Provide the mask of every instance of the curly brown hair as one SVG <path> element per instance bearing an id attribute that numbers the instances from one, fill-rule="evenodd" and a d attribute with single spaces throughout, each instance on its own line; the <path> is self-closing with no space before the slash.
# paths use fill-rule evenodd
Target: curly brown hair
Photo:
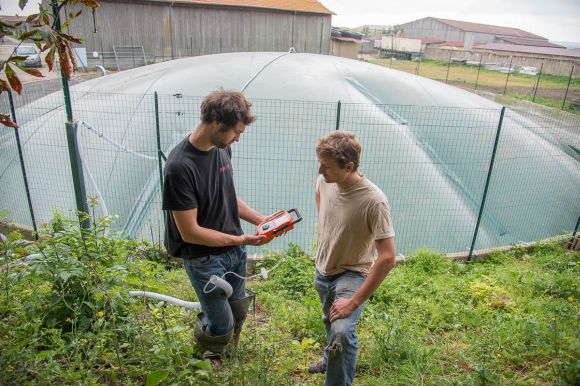
<path id="1" fill-rule="evenodd" d="M 252 105 L 243 93 L 238 91 L 221 89 L 212 92 L 204 99 L 201 105 L 201 121 L 207 124 L 217 121 L 224 124 L 227 129 L 232 128 L 240 121 L 247 125 L 253 123 L 256 119 L 251 110 Z"/>
<path id="2" fill-rule="evenodd" d="M 337 161 L 338 164 L 341 169 L 345 168 L 348 162 L 353 162 L 354 166 L 353 172 L 357 171 L 360 164 L 360 156 L 362 149 L 361 145 L 355 134 L 347 131 L 335 131 L 325 136 L 320 138 L 316 147 L 316 153 L 319 158 L 324 157 L 329 157 Z"/>

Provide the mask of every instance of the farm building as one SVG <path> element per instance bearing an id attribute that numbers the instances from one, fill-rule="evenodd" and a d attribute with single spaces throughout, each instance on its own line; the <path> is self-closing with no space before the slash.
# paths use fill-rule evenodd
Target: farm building
<path id="1" fill-rule="evenodd" d="M 570 76 L 574 68 L 579 68 L 580 49 L 569 49 L 550 42 L 546 38 L 515 28 L 505 27 L 428 17 L 400 25 L 403 37 L 420 39 L 423 56 L 428 59 L 448 61 L 452 59 L 479 62 L 485 65 L 490 64 L 495 64 L 500 67 L 514 66 L 514 68 L 529 67 L 551 75 Z"/>
<path id="2" fill-rule="evenodd" d="M 283 2 L 268 0 L 100 0 L 100 6 L 93 15 L 86 11 L 68 28 L 68 33 L 83 38 L 90 65 L 98 64 L 99 59 L 105 65 L 115 66 L 115 55 L 131 62 L 127 67 L 135 67 L 134 62 L 156 62 L 183 57 L 229 52 L 286 51 L 292 46 L 299 52 L 329 54 L 332 12 L 316 0 L 295 0 Z M 65 18 L 71 11 L 70 7 L 61 11 L 61 18 Z M 90 53 L 97 51 L 100 56 L 95 60 Z M 48 7 L 49 1 L 43 0 L 43 6 Z"/>
<path id="3" fill-rule="evenodd" d="M 0 22 L 1 22 L 9 26 L 13 26 L 19 24 L 16 28 L 14 32 L 17 33 L 22 33 L 30 31 L 34 27 L 31 23 L 27 22 L 27 16 L 16 16 L 2 15 L 0 18 Z M 7 31 L 10 32 L 12 31 Z"/>
<path id="4" fill-rule="evenodd" d="M 489 43 L 504 43 L 518 45 L 561 48 L 561 46 L 549 42 L 546 38 L 515 28 L 475 23 L 430 17 L 425 18 L 399 25 L 403 32 L 403 36 L 407 38 L 427 38 L 440 39 L 444 41 L 462 41 L 464 50 L 469 50 L 475 45 Z"/>
<path id="5" fill-rule="evenodd" d="M 352 59 L 356 59 L 361 53 L 362 47 L 370 41 L 364 39 L 362 34 L 350 32 L 351 31 L 341 30 L 337 28 L 333 28 L 331 34 L 331 45 L 330 54 L 333 55 Z"/>

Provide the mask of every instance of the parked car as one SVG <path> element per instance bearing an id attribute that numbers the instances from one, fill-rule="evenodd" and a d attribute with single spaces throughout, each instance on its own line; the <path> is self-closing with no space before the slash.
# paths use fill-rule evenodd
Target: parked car
<path id="1" fill-rule="evenodd" d="M 38 67 L 38 68 L 42 67 L 42 63 L 40 55 L 37 50 L 35 46 L 18 46 L 14 54 L 17 56 L 25 57 L 25 60 L 19 64 L 25 67 Z"/>
<path id="2" fill-rule="evenodd" d="M 523 66 L 519 72 L 520 73 L 522 74 L 533 75 L 533 76 L 538 75 L 539 72 L 537 68 L 536 67 L 528 66 Z"/>

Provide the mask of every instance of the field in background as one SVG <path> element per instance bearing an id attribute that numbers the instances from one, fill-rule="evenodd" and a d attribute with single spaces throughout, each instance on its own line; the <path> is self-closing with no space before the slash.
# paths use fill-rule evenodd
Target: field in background
<path id="1" fill-rule="evenodd" d="M 491 92 L 497 94 L 503 94 L 517 98 L 556 108 L 561 108 L 565 97 L 566 101 L 563 107 L 565 111 L 580 114 L 580 78 L 573 78 L 542 74 L 538 83 L 538 76 L 515 73 L 508 74 L 486 69 L 482 66 L 478 71 L 478 66 L 468 66 L 460 64 L 449 64 L 444 61 L 427 60 L 415 61 L 386 58 L 385 59 L 369 58 L 368 62 L 444 82 L 454 86 L 470 90 L 474 89 Z M 567 95 L 565 94 L 570 79 L 569 89 Z"/>

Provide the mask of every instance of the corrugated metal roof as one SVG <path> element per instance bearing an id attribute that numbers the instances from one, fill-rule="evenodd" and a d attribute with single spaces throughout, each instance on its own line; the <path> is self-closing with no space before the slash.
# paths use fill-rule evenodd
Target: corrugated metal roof
<path id="1" fill-rule="evenodd" d="M 422 43 L 429 44 L 443 43 L 445 41 L 444 39 L 440 39 L 425 37 L 424 37 L 420 39 Z"/>
<path id="2" fill-rule="evenodd" d="M 345 42 L 352 42 L 357 44 L 361 44 L 367 42 L 368 42 L 368 40 L 362 39 L 358 39 L 346 37 L 343 37 L 331 36 L 331 39 Z"/>
<path id="3" fill-rule="evenodd" d="M 562 56 L 580 58 L 580 49 L 551 48 L 551 47 L 526 46 L 509 44 L 497 43 L 488 43 L 474 46 L 474 48 L 479 49 L 484 49 L 500 51 L 507 51 L 516 52 L 537 54 L 557 56 Z"/>
<path id="4" fill-rule="evenodd" d="M 519 45 L 534 46 L 546 47 L 559 48 L 566 48 L 562 46 L 545 40 L 531 39 L 526 39 L 510 37 L 498 36 L 497 38 L 502 40 L 508 43 Z"/>
<path id="5" fill-rule="evenodd" d="M 491 25 L 460 21 L 438 18 L 431 18 L 433 19 L 464 31 L 508 36 L 541 39 L 548 40 L 540 36 L 515 28 Z"/>
<path id="6" fill-rule="evenodd" d="M 183 4 L 225 6 L 258 8 L 301 12 L 325 14 L 335 14 L 318 1 L 314 0 L 239 0 L 147 0 L 153 2 L 163 2 Z"/>
<path id="7" fill-rule="evenodd" d="M 443 46 L 462 47 L 464 47 L 464 41 L 444 41 L 444 42 L 440 44 Z"/>

